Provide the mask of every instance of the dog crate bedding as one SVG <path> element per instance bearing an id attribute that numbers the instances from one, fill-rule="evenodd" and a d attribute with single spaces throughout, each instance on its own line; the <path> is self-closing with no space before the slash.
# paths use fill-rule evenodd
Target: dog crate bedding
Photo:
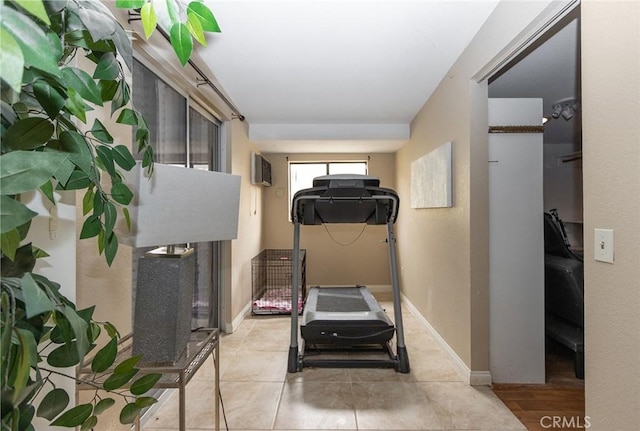
<path id="1" fill-rule="evenodd" d="M 291 292 L 293 268 L 293 260 L 292 249 L 266 249 L 252 259 L 252 314 L 290 314 L 292 309 L 292 296 Z M 300 287 L 297 307 L 298 313 L 302 312 L 306 290 L 306 250 L 301 250 L 299 261 L 299 273 L 298 282 Z"/>

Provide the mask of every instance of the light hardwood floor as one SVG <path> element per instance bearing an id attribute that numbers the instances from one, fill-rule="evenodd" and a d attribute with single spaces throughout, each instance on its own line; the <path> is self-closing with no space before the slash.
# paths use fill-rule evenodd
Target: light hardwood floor
<path id="1" fill-rule="evenodd" d="M 493 391 L 530 431 L 545 431 L 552 429 L 555 421 L 556 429 L 560 428 L 564 430 L 583 430 L 587 428 L 589 418 L 585 419 L 585 403 L 584 380 L 580 380 L 575 377 L 571 352 L 553 342 L 547 342 L 546 366 L 547 376 L 545 385 L 493 385 Z"/>

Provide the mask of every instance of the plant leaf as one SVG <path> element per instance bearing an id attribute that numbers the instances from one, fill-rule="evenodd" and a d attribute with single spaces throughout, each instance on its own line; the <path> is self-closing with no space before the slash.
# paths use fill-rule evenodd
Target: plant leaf
<path id="1" fill-rule="evenodd" d="M 84 100 L 75 89 L 71 88 L 67 89 L 68 98 L 65 103 L 66 109 L 84 123 L 86 123 L 86 113 L 92 109 L 84 102 Z"/>
<path id="2" fill-rule="evenodd" d="M 78 11 L 78 16 L 91 35 L 93 41 L 98 41 L 113 37 L 116 30 L 116 22 L 109 16 L 97 10 L 84 7 L 80 7 Z M 90 4 L 90 2 L 86 2 L 86 4 Z"/>
<path id="3" fill-rule="evenodd" d="M 146 0 L 116 0 L 116 6 L 117 8 L 130 9 L 136 9 L 141 8 L 144 4 Z"/>
<path id="4" fill-rule="evenodd" d="M 60 77 L 61 73 L 57 63 L 56 51 L 52 46 L 50 39 L 36 22 L 26 15 L 19 12 L 2 4 L 0 13 L 2 28 L 9 33 L 20 47 L 22 51 L 25 63 L 29 67 L 33 67 L 58 77 Z M 3 50 L 4 48 L 4 39 L 3 41 Z"/>
<path id="5" fill-rule="evenodd" d="M 21 240 L 19 232 L 17 228 L 14 228 L 4 233 L 0 234 L 0 252 L 12 261 L 15 261 L 15 256 Z"/>
<path id="6" fill-rule="evenodd" d="M 179 22 L 179 12 L 177 4 L 174 0 L 150 0 L 153 4 L 154 10 L 157 16 L 158 24 L 165 32 L 169 33 L 173 25 Z"/>
<path id="7" fill-rule="evenodd" d="M 60 165 L 53 174 L 53 177 L 57 180 L 59 185 L 66 186 L 66 185 L 74 171 L 76 167 L 72 161 L 67 158 L 64 162 L 60 164 Z"/>
<path id="8" fill-rule="evenodd" d="M 68 156 L 63 154 L 51 152 L 13 151 L 0 156 L 0 164 L 2 167 L 0 174 L 0 194 L 5 195 L 14 195 L 30 191 L 36 189 L 50 179 L 53 173 L 57 170 L 60 165 Z"/>
<path id="9" fill-rule="evenodd" d="M 130 97 L 130 90 L 125 80 L 121 80 L 118 84 L 114 95 L 112 99 L 111 108 L 111 112 L 112 114 L 129 103 Z"/>
<path id="10" fill-rule="evenodd" d="M 131 42 L 127 34 L 119 23 L 117 23 L 114 35 L 111 37 L 117 49 L 119 56 L 124 60 L 125 64 L 130 71 L 132 70 L 133 56 L 133 51 Z"/>
<path id="11" fill-rule="evenodd" d="M 94 193 L 92 186 L 91 188 L 87 188 L 87 189 L 83 197 L 83 216 L 85 216 L 93 209 L 93 205 Z"/>
<path id="12" fill-rule="evenodd" d="M 142 7 L 140 12 L 145 36 L 148 40 L 151 35 L 152 35 L 156 28 L 158 20 L 153 6 L 152 2 L 146 2 Z"/>
<path id="13" fill-rule="evenodd" d="M 102 101 L 101 92 L 96 83 L 88 73 L 81 69 L 74 67 L 66 67 L 61 70 L 65 84 L 77 91 L 84 99 L 96 104 L 97 105 L 102 106 Z"/>
<path id="14" fill-rule="evenodd" d="M 41 187 L 40 185 L 40 189 L 43 194 L 51 203 L 55 205 L 55 198 L 53 194 L 53 185 L 50 179 L 49 181 L 45 182 Z"/>
<path id="15" fill-rule="evenodd" d="M 117 329 L 112 323 L 108 322 L 104 322 L 104 328 L 109 336 L 112 337 L 117 336 L 119 337 L 120 336 L 118 331 Z"/>
<path id="16" fill-rule="evenodd" d="M 131 153 L 127 147 L 123 145 L 118 145 L 113 148 L 113 153 L 112 153 L 114 161 L 122 168 L 127 171 L 130 171 L 137 164 Z"/>
<path id="17" fill-rule="evenodd" d="M 202 25 L 195 13 L 189 13 L 186 25 L 190 33 L 196 41 L 198 41 L 202 46 L 206 46 L 206 38 L 203 31 Z"/>
<path id="18" fill-rule="evenodd" d="M 14 260 L 9 262 L 5 259 L 2 259 L 2 265 L 1 272 L 3 277 L 16 277 L 19 285 L 23 276 L 27 273 L 32 272 L 36 262 L 36 249 L 29 243 L 17 248 Z M 21 231 L 18 227 L 17 231 Z"/>
<path id="19" fill-rule="evenodd" d="M 159 381 L 162 376 L 161 374 L 154 373 L 152 374 L 147 374 L 138 379 L 131 385 L 130 392 L 135 395 L 140 395 L 145 393 L 149 390 Z"/>
<path id="20" fill-rule="evenodd" d="M 91 130 L 90 131 L 95 138 L 104 143 L 110 144 L 114 142 L 113 138 L 109 132 L 99 119 L 95 119 Z"/>
<path id="21" fill-rule="evenodd" d="M 65 190 L 79 190 L 84 189 L 88 187 L 92 184 L 92 179 L 85 173 L 79 170 L 74 170 L 66 183 L 62 188 Z"/>
<path id="22" fill-rule="evenodd" d="M 92 173 L 92 166 L 93 158 L 87 142 L 84 136 L 82 136 L 79 132 L 66 130 L 60 134 L 60 144 L 63 150 L 69 154 L 69 159 L 88 176 Z"/>
<path id="23" fill-rule="evenodd" d="M 78 355 L 78 351 L 75 340 L 68 344 L 63 344 L 59 346 L 49 353 L 47 357 L 47 363 L 52 366 L 62 368 L 73 366 L 77 365 L 80 361 L 80 356 Z"/>
<path id="24" fill-rule="evenodd" d="M 128 231 L 131 231 L 131 219 L 130 214 L 127 208 L 126 207 L 122 209 L 126 224 Z"/>
<path id="25" fill-rule="evenodd" d="M 84 221 L 79 238 L 84 239 L 91 238 L 98 235 L 102 228 L 102 224 L 97 216 L 94 215 L 89 217 Z"/>
<path id="26" fill-rule="evenodd" d="M 101 96 L 104 102 L 111 101 L 115 95 L 117 91 L 118 87 L 118 81 L 112 80 L 99 80 L 98 85 L 101 91 Z"/>
<path id="27" fill-rule="evenodd" d="M 38 148 L 42 146 L 52 137 L 54 130 L 53 124 L 45 118 L 37 117 L 28 117 L 14 122 L 6 131 L 3 137 L 3 144 L 13 150 L 29 150 Z"/>
<path id="28" fill-rule="evenodd" d="M 23 204 L 12 198 L 2 195 L 0 198 L 0 234 L 2 234 L 18 227 L 28 222 L 38 214 L 31 210 Z"/>
<path id="29" fill-rule="evenodd" d="M 7 326 L 7 330 L 0 331 L 0 354 L 1 362 L 4 364 L 9 352 L 11 346 L 11 342 L 13 330 L 8 327 Z M 0 296 L 0 306 L 1 318 L 2 322 L 9 322 L 11 318 L 10 303 L 8 291 L 2 290 Z"/>
<path id="30" fill-rule="evenodd" d="M 121 411 L 119 419 L 121 424 L 130 424 L 134 422 L 137 416 L 142 409 L 134 403 L 129 403 L 123 407 Z"/>
<path id="31" fill-rule="evenodd" d="M 67 411 L 58 418 L 50 424 L 53 426 L 74 427 L 79 426 L 90 416 L 93 410 L 93 404 L 81 404 Z"/>
<path id="32" fill-rule="evenodd" d="M 74 332 L 79 357 L 81 358 L 89 351 L 91 347 L 87 336 L 88 322 L 79 315 L 74 308 L 67 305 L 64 308 L 63 313 L 71 325 Z"/>
<path id="33" fill-rule="evenodd" d="M 111 398 L 105 398 L 103 399 L 102 399 L 95 405 L 94 410 L 94 415 L 98 415 L 102 413 L 109 408 L 115 404 L 115 400 Z"/>
<path id="34" fill-rule="evenodd" d="M 105 234 L 107 237 L 111 236 L 114 227 L 117 220 L 117 211 L 114 204 L 112 202 L 106 201 L 104 209 L 104 226 Z"/>
<path id="35" fill-rule="evenodd" d="M 117 119 L 116 122 L 120 124 L 125 124 L 135 126 L 138 124 L 138 116 L 136 112 L 128 108 L 122 110 Z"/>
<path id="36" fill-rule="evenodd" d="M 0 51 L 0 75 L 5 83 L 6 82 L 17 94 L 21 91 L 21 87 L 24 68 L 24 57 L 21 49 L 19 45 L 15 40 L 12 35 L 7 32 L 4 28 L 0 28 L 0 40 L 2 40 L 2 48 Z"/>
<path id="37" fill-rule="evenodd" d="M 171 44 L 182 66 L 186 64 L 190 57 L 193 49 L 193 44 L 191 35 L 186 25 L 180 22 L 176 22 L 171 28 L 170 33 L 170 38 Z"/>
<path id="38" fill-rule="evenodd" d="M 45 80 L 39 79 L 33 85 L 33 89 L 35 98 L 42 106 L 49 117 L 49 118 L 54 119 L 65 105 L 65 98 L 57 89 L 52 86 Z"/>
<path id="39" fill-rule="evenodd" d="M 192 13 L 197 16 L 202 25 L 203 30 L 209 32 L 221 32 L 220 28 L 212 12 L 204 3 L 196 1 L 192 1 L 187 8 L 187 13 Z"/>
<path id="40" fill-rule="evenodd" d="M 106 261 L 107 263 L 110 267 L 117 253 L 118 245 L 117 237 L 112 231 L 110 235 L 106 236 L 105 247 L 104 246 Z"/>
<path id="41" fill-rule="evenodd" d="M 93 319 L 93 315 L 95 311 L 96 306 L 94 305 L 89 307 L 88 307 L 81 310 L 77 310 L 76 313 L 83 319 L 88 322 Z"/>
<path id="42" fill-rule="evenodd" d="M 22 279 L 22 289 L 24 297 L 26 316 L 27 318 L 31 318 L 35 316 L 55 309 L 55 305 L 47 295 L 44 290 L 39 287 L 32 277 L 30 273 L 26 273 Z"/>
<path id="43" fill-rule="evenodd" d="M 101 162 L 107 172 L 113 177 L 116 173 L 112 153 L 112 149 L 105 145 L 101 145 L 96 147 L 96 153 L 98 158 Z"/>
<path id="44" fill-rule="evenodd" d="M 133 194 L 127 185 L 123 183 L 117 183 L 113 185 L 111 191 L 111 195 L 114 200 L 119 203 L 125 205 L 129 204 L 133 198 Z"/>
<path id="45" fill-rule="evenodd" d="M 114 373 L 120 374 L 128 372 L 134 369 L 135 365 L 138 363 L 141 358 L 141 355 L 136 355 L 123 361 L 114 369 Z M 109 332 L 108 327 L 107 329 L 105 324 L 106 331 Z"/>
<path id="46" fill-rule="evenodd" d="M 51 23 L 48 15 L 44 7 L 42 0 L 13 0 L 20 6 L 34 16 L 42 20 L 45 24 L 50 25 Z M 4 45 L 4 39 L 3 42 Z"/>
<path id="47" fill-rule="evenodd" d="M 37 345 L 33 333 L 25 329 L 14 327 L 14 334 L 16 334 L 18 340 L 19 352 L 17 356 L 17 362 L 14 369 L 15 374 L 13 383 L 14 391 L 14 405 L 17 400 L 17 397 L 21 395 L 22 390 L 26 388 L 29 379 L 31 363 L 37 363 L 37 359 L 32 356 L 37 356 Z"/>
<path id="48" fill-rule="evenodd" d="M 108 377 L 103 384 L 103 388 L 106 390 L 113 390 L 121 388 L 125 385 L 138 373 L 139 369 L 135 369 L 135 368 L 124 373 L 115 373 Z"/>
<path id="49" fill-rule="evenodd" d="M 92 371 L 99 373 L 105 371 L 114 363 L 117 353 L 117 338 L 113 337 L 105 346 L 98 351 L 92 361 L 91 366 Z"/>
<path id="50" fill-rule="evenodd" d="M 51 421 L 65 409 L 69 403 L 69 396 L 65 390 L 60 388 L 55 388 L 48 393 L 47 393 L 40 403 L 37 410 L 37 416 L 45 418 Z"/>
<path id="51" fill-rule="evenodd" d="M 101 192 L 96 192 L 94 198 L 94 204 L 93 202 L 94 211 L 93 216 L 97 216 L 101 215 L 104 211 L 104 200 L 103 196 Z"/>
<path id="52" fill-rule="evenodd" d="M 117 60 L 114 54 L 109 52 L 102 55 L 97 65 L 93 75 L 93 79 L 108 80 L 115 80 L 120 77 L 121 73 L 120 65 Z"/>
<path id="53" fill-rule="evenodd" d="M 93 430 L 97 424 L 98 420 L 97 416 L 93 415 L 91 416 L 85 420 L 81 427 L 81 431 L 86 431 Z"/>
<path id="54" fill-rule="evenodd" d="M 138 397 L 135 402 L 136 405 L 141 408 L 145 408 L 157 403 L 157 399 L 156 399 L 152 397 Z"/>

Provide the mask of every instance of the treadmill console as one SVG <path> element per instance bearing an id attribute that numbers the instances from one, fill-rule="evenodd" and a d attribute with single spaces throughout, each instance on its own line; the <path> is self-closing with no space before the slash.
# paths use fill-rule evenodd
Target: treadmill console
<path id="1" fill-rule="evenodd" d="M 305 225 L 317 225 L 327 223 L 351 223 L 384 224 L 396 221 L 399 201 L 395 191 L 379 187 L 380 181 L 377 177 L 353 174 L 333 174 L 314 178 L 312 188 L 304 189 L 297 192 L 293 198 L 292 213 L 292 219 L 294 223 L 299 222 Z"/>
<path id="2" fill-rule="evenodd" d="M 370 187 L 379 187 L 381 181 L 376 177 L 364 175 L 350 174 L 335 174 L 333 175 L 327 175 L 314 178 L 313 183 L 313 187 L 340 188 L 350 188 L 352 189 Z"/>

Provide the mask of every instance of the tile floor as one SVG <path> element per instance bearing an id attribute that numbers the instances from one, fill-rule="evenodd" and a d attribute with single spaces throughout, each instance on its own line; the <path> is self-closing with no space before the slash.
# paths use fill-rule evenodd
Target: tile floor
<path id="1" fill-rule="evenodd" d="M 224 335 L 221 340 L 220 389 L 229 430 L 468 430 L 514 431 L 526 429 L 488 387 L 472 387 L 463 382 L 452 363 L 420 321 L 408 312 L 403 311 L 405 338 L 411 366 L 410 374 L 401 374 L 389 369 L 321 369 L 305 368 L 301 373 L 287 374 L 287 353 L 289 345 L 290 321 L 288 316 L 248 317 L 233 334 Z M 209 430 L 215 428 L 213 407 L 214 375 L 213 361 L 209 360 L 187 386 L 187 430 Z M 144 431 L 165 431 L 178 429 L 178 393 L 174 391 L 153 414 L 142 423 Z M 381 302 L 387 310 L 393 309 L 391 303 Z M 225 421 L 221 418 L 221 430 L 225 430 Z"/>

